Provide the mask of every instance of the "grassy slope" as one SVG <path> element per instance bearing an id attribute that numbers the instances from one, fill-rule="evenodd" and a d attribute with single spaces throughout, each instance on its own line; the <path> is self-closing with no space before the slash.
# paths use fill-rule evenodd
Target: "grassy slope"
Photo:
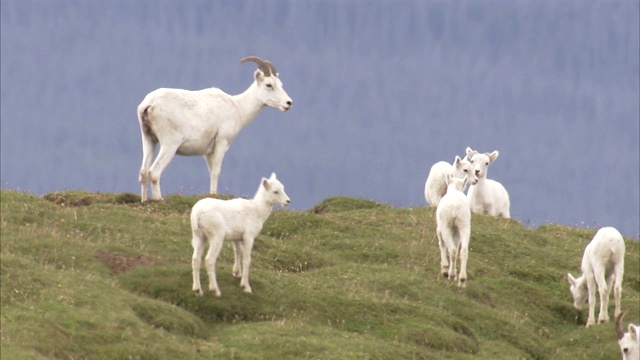
<path id="1" fill-rule="evenodd" d="M 586 311 L 573 310 L 565 274 L 569 271 L 577 275 L 583 250 L 595 231 L 551 225 L 529 230 L 518 222 L 473 215 L 468 287 L 462 290 L 439 276 L 439 251 L 435 237 L 434 210 L 429 208 L 399 209 L 361 199 L 329 198 L 308 212 L 275 211 L 265 225 L 254 250 L 251 279 L 254 295 L 244 294 L 231 273 L 233 252 L 227 243 L 218 264 L 218 278 L 223 298 L 193 296 L 191 289 L 189 210 L 198 197 L 169 196 L 164 202 L 139 205 L 134 194 L 53 193 L 44 198 L 12 191 L 1 191 L 2 250 L 1 255 L 1 350 L 3 359 L 42 358 L 88 359 L 105 358 L 159 359 L 164 358 L 226 358 L 249 359 L 271 358 L 518 359 L 620 359 L 612 322 L 585 330 Z M 630 312 L 626 319 L 637 323 L 640 318 L 640 258 L 638 242 L 628 240 L 622 306 Z M 154 263 L 116 274 L 96 258 L 104 253 L 149 257 Z M 203 270 L 203 284 L 208 283 Z"/>

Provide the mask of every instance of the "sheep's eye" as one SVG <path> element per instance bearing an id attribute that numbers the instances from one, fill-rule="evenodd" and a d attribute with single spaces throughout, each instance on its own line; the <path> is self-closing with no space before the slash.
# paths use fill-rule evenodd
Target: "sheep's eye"
<path id="1" fill-rule="evenodd" d="M 274 194 L 278 194 L 281 192 L 278 191 L 274 191 Z"/>
<path id="2" fill-rule="evenodd" d="M 489 164 L 489 162 L 486 162 L 485 165 L 488 166 Z"/>
<path id="3" fill-rule="evenodd" d="M 628 348 L 624 348 L 623 351 L 625 354 L 628 353 L 629 349 Z"/>
<path id="4" fill-rule="evenodd" d="M 273 85 L 271 84 L 266 84 L 266 87 L 269 88 L 273 88 Z"/>
<path id="5" fill-rule="evenodd" d="M 468 173 L 468 169 L 466 169 L 462 170 L 466 173 Z"/>

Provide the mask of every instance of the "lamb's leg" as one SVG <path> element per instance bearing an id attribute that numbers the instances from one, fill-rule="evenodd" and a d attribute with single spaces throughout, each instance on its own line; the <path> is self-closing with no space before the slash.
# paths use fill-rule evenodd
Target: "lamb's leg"
<path id="1" fill-rule="evenodd" d="M 216 194 L 217 192 L 218 183 L 221 170 L 223 159 L 226 153 L 229 148 L 230 144 L 229 142 L 223 139 L 217 139 L 215 144 L 214 151 L 204 156 L 209 170 L 210 176 L 210 194 Z"/>
<path id="2" fill-rule="evenodd" d="M 152 188 L 152 199 L 160 200 L 162 197 L 160 187 L 160 178 L 162 173 L 172 159 L 175 155 L 179 145 L 165 144 L 161 146 L 158 155 L 150 169 L 149 173 L 149 177 L 151 182 Z"/>
<path id="3" fill-rule="evenodd" d="M 453 280 L 452 281 L 456 280 L 457 270 L 456 268 L 457 266 L 458 248 L 455 246 L 449 248 L 449 260 L 450 264 L 448 274 L 449 280 Z"/>
<path id="4" fill-rule="evenodd" d="M 614 314 L 616 318 L 621 312 L 620 303 L 621 302 L 622 286 L 624 267 L 622 263 L 618 263 L 614 269 L 613 273 L 614 275 L 614 285 L 613 283 L 614 288 L 615 310 Z"/>
<path id="5" fill-rule="evenodd" d="M 217 259 L 221 250 L 223 244 L 224 236 L 216 235 L 210 238 L 210 245 L 209 250 L 205 259 L 209 278 L 209 290 L 214 292 L 215 296 L 220 297 L 221 293 L 219 289 L 217 281 L 215 268 Z"/>
<path id="6" fill-rule="evenodd" d="M 200 272 L 202 257 L 205 247 L 205 242 L 194 233 L 192 240 L 192 246 L 194 250 L 192 258 L 193 285 L 192 289 L 198 296 L 202 296 L 203 292 L 201 288 L 200 277 Z"/>
<path id="7" fill-rule="evenodd" d="M 595 271 L 594 278 L 596 283 L 598 287 L 598 291 L 600 296 L 600 310 L 598 318 L 598 323 L 604 323 L 609 321 L 608 310 L 608 304 L 611 288 L 607 286 L 607 281 L 604 275 L 604 269 L 601 271 Z"/>
<path id="8" fill-rule="evenodd" d="M 242 270 L 241 266 L 242 258 L 242 243 L 239 241 L 234 241 L 234 255 L 233 276 L 239 279 L 242 275 Z"/>
<path id="9" fill-rule="evenodd" d="M 250 287 L 249 282 L 249 272 L 251 260 L 251 255 L 254 239 L 253 237 L 246 235 L 243 237 L 242 252 L 242 270 L 241 281 L 240 285 L 246 293 L 252 293 L 251 285 Z"/>
<path id="10" fill-rule="evenodd" d="M 587 275 L 586 277 L 588 292 L 588 299 L 589 313 L 587 322 L 586 326 L 588 327 L 594 325 L 595 325 L 595 307 L 596 295 L 595 297 L 596 289 L 596 283 L 594 279 L 593 275 Z"/>
<path id="11" fill-rule="evenodd" d="M 144 133 L 144 130 L 142 130 L 142 144 L 143 152 L 142 163 L 141 168 L 139 174 L 139 181 L 141 185 L 141 201 L 143 202 L 147 200 L 148 190 L 149 174 L 149 170 L 152 164 L 153 160 L 153 156 L 155 152 L 156 142 L 149 136 Z"/>
<path id="12" fill-rule="evenodd" d="M 458 287 L 466 287 L 467 283 L 467 271 L 466 271 L 468 259 L 468 240 L 461 242 L 460 255 L 461 263 L 461 267 L 460 274 L 458 280 Z M 464 234 L 460 236 L 465 236 Z"/>
<path id="13" fill-rule="evenodd" d="M 437 237 L 438 237 L 441 256 L 441 273 L 444 277 L 448 277 L 449 265 L 449 263 L 447 251 L 447 247 L 442 237 L 441 231 L 437 230 Z"/>

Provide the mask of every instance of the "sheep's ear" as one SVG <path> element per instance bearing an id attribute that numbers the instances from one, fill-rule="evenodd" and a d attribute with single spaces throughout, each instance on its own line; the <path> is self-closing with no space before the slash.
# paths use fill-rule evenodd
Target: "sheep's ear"
<path id="1" fill-rule="evenodd" d="M 276 179 L 276 175 L 273 171 L 269 179 L 270 180 L 274 180 Z"/>
<path id="2" fill-rule="evenodd" d="M 499 155 L 499 151 L 495 150 L 497 151 L 493 151 L 492 153 L 488 154 L 489 157 L 491 162 L 495 161 L 498 157 Z"/>
<path id="3" fill-rule="evenodd" d="M 638 340 L 638 339 L 640 336 L 640 326 L 636 326 L 630 323 L 628 328 L 630 333 L 633 340 Z"/>
<path id="4" fill-rule="evenodd" d="M 460 166 L 462 159 L 458 156 L 456 156 L 454 160 L 454 165 L 455 163 L 456 167 L 460 167 Z"/>
<path id="5" fill-rule="evenodd" d="M 571 285 L 575 285 L 576 281 L 576 280 L 569 272 L 567 275 L 567 278 Z"/>
<path id="6" fill-rule="evenodd" d="M 262 186 L 266 189 L 264 190 L 269 190 L 270 186 L 269 180 L 265 178 L 263 178 L 262 181 Z"/>
<path id="7" fill-rule="evenodd" d="M 259 69 L 257 69 L 254 73 L 254 77 L 256 82 L 260 83 L 264 78 L 264 76 L 263 72 Z"/>

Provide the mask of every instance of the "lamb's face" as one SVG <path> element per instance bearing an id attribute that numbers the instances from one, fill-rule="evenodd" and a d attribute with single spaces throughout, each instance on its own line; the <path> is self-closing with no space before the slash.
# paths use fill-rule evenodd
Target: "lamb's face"
<path id="1" fill-rule="evenodd" d="M 271 205 L 279 205 L 286 206 L 290 203 L 290 199 L 287 195 L 284 190 L 284 186 L 276 177 L 274 172 L 269 179 L 263 179 L 263 186 L 266 192 L 266 196 L 268 201 Z"/>
<path id="2" fill-rule="evenodd" d="M 257 76 L 256 79 L 258 83 L 259 91 L 259 99 L 266 105 L 277 109 L 284 112 L 288 111 L 292 106 L 292 100 L 284 90 L 281 81 L 276 74 L 269 76 Z"/>
<path id="3" fill-rule="evenodd" d="M 629 324 L 629 330 L 619 341 L 619 345 L 623 356 L 623 360 L 635 360 L 640 358 L 640 326 Z"/>
<path id="4" fill-rule="evenodd" d="M 584 305 L 587 301 L 588 295 L 588 290 L 586 285 L 586 281 L 583 276 L 577 279 L 573 278 L 569 273 L 568 278 L 570 285 L 570 291 L 573 297 L 574 301 L 573 305 L 575 309 L 581 310 Z"/>
<path id="5" fill-rule="evenodd" d="M 468 154 L 473 155 L 468 159 L 473 168 L 473 174 L 476 178 L 472 178 L 470 182 L 473 185 L 477 184 L 479 179 L 485 179 L 487 174 L 487 170 L 490 164 L 497 159 L 498 155 L 498 151 L 494 151 L 491 153 L 478 153 L 474 151 Z"/>
<path id="6" fill-rule="evenodd" d="M 477 183 L 477 177 L 473 170 L 473 166 L 467 158 L 461 159 L 456 155 L 454 162 L 454 172 L 455 177 L 459 178 L 463 178 L 467 175 L 468 182 L 473 184 Z"/>

